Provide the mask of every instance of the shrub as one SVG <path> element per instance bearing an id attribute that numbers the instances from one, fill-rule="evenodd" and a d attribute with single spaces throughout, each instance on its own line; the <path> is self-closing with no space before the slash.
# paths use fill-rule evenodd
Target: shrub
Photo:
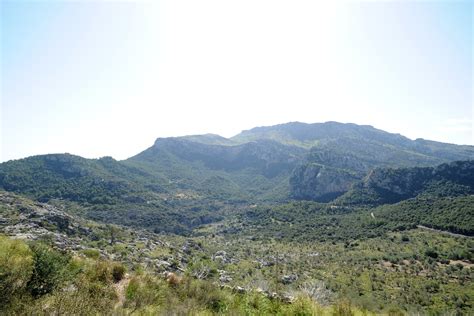
<path id="1" fill-rule="evenodd" d="M 33 255 L 29 247 L 23 241 L 9 239 L 9 238 L 0 236 L 0 310 L 19 292 L 23 291 L 33 272 Z"/>
<path id="2" fill-rule="evenodd" d="M 165 288 L 165 284 L 161 281 L 154 278 L 148 275 L 144 275 L 140 277 L 135 276 L 131 279 L 126 289 L 125 294 L 126 301 L 125 302 L 125 306 L 132 309 L 133 311 L 138 310 L 144 307 L 157 304 L 161 298 L 162 292 L 161 290 Z"/>
<path id="3" fill-rule="evenodd" d="M 46 304 L 39 305 L 31 307 L 31 312 L 24 312 L 23 314 L 37 315 L 39 310 L 46 315 L 110 315 L 113 309 L 117 299 L 114 288 L 110 286 L 104 285 L 98 282 L 92 282 L 83 278 L 74 283 L 76 284 L 68 290 L 56 290 L 53 295 L 49 296 Z"/>
<path id="4" fill-rule="evenodd" d="M 32 276 L 27 285 L 28 289 L 33 296 L 40 296 L 49 293 L 64 280 L 64 273 L 70 258 L 51 248 L 41 243 L 34 243 L 30 246 L 33 252 L 34 262 L 34 267 Z"/>
<path id="5" fill-rule="evenodd" d="M 100 255 L 100 252 L 96 249 L 84 249 L 83 251 L 82 249 L 82 254 L 83 254 L 87 257 L 93 259 L 98 259 Z"/>
<path id="6" fill-rule="evenodd" d="M 308 298 L 298 297 L 296 301 L 291 304 L 288 304 L 282 308 L 284 312 L 284 314 L 289 315 L 302 315 L 300 316 L 306 315 L 310 316 L 311 315 L 320 315 L 323 313 L 322 312 L 318 306 Z"/>
<path id="7" fill-rule="evenodd" d="M 425 252 L 425 255 L 429 257 L 434 259 L 438 258 L 438 254 L 435 250 L 431 249 L 427 249 Z"/>
<path id="8" fill-rule="evenodd" d="M 93 266 L 88 272 L 89 278 L 92 282 L 99 282 L 103 284 L 107 284 L 112 282 L 112 267 L 110 263 L 105 261 L 97 261 Z"/>
<path id="9" fill-rule="evenodd" d="M 123 279 L 124 275 L 125 275 L 126 269 L 124 265 L 117 263 L 115 263 L 112 268 L 112 275 L 114 282 L 118 282 Z"/>
<path id="10" fill-rule="evenodd" d="M 350 316 L 354 315 L 350 302 L 346 301 L 342 302 L 341 302 L 336 305 L 335 304 L 333 315 L 336 316 Z"/>

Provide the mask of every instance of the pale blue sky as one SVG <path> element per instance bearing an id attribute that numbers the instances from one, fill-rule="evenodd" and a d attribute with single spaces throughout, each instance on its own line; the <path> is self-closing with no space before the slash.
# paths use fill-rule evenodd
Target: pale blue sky
<path id="1" fill-rule="evenodd" d="M 91 158 L 109 155 L 122 160 L 150 146 L 155 138 L 208 132 L 230 136 L 250 127 L 296 121 L 311 122 L 336 121 L 366 124 L 413 138 L 423 138 L 462 144 L 473 144 L 473 50 L 473 1 L 294 1 L 260 0 L 224 1 L 219 0 L 125 1 L 0 1 L 1 17 L 1 127 L 0 161 L 40 154 L 68 152 Z"/>

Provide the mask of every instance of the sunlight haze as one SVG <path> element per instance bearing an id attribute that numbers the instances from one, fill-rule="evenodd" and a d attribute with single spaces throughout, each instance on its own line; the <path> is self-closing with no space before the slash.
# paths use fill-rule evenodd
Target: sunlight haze
<path id="1" fill-rule="evenodd" d="M 69 152 L 89 158 L 110 155 L 117 159 L 125 159 L 151 146 L 157 137 L 210 133 L 230 137 L 245 129 L 294 121 L 311 123 L 333 121 L 372 125 L 377 128 L 412 138 L 422 138 L 459 144 L 473 144 L 472 61 L 473 5 L 471 1 L 442 2 L 400 1 L 396 2 L 374 1 L 205 1 L 88 1 L 80 2 L 58 1 L 1 1 L 1 133 L 0 162 L 38 154 Z"/>

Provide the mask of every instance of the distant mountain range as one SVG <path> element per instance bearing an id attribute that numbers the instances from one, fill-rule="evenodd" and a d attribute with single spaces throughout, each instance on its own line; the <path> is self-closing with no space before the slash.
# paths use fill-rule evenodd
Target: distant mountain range
<path id="1" fill-rule="evenodd" d="M 230 204 L 263 202 L 270 203 L 298 199 L 326 202 L 335 200 L 347 203 L 389 203 L 413 196 L 417 191 L 428 188 L 435 181 L 452 183 L 451 189 L 466 193 L 471 192 L 474 146 L 462 146 L 418 139 L 412 140 L 398 134 L 389 133 L 370 126 L 332 122 L 309 124 L 295 122 L 273 126 L 252 128 L 229 139 L 211 134 L 157 139 L 151 147 L 126 160 L 117 161 L 112 158 L 88 159 L 68 154 L 51 154 L 0 163 L 0 189 L 23 194 L 43 202 L 55 199 L 86 205 L 89 217 L 100 219 L 105 215 L 103 205 L 113 206 L 106 216 L 133 225 L 155 227 L 156 221 L 171 223 L 168 227 L 183 229 L 211 221 L 220 215 L 212 210 Z M 453 161 L 466 161 L 462 164 L 445 167 L 459 166 L 461 178 L 444 177 L 441 166 L 435 169 L 428 168 Z M 193 216 L 184 218 L 182 212 L 188 208 L 194 210 Z M 403 181 L 399 191 L 395 190 L 397 181 Z M 463 171 L 470 174 L 465 180 L 462 175 Z M 146 222 L 152 215 L 155 220 Z M 419 169 L 396 169 L 414 167 Z M 183 210 L 177 211 L 177 204 Z M 385 188 L 387 182 L 392 186 Z"/>
<path id="2" fill-rule="evenodd" d="M 8 279 L 0 277 L 0 287 L 8 296 L 0 295 L 0 314 L 59 313 L 73 308 L 69 314 L 195 313 L 222 314 L 333 314 L 408 315 L 441 314 L 472 315 L 472 282 L 474 223 L 474 148 L 417 139 L 413 140 L 366 126 L 328 122 L 320 124 L 291 123 L 251 129 L 229 139 L 211 134 L 157 139 L 151 147 L 126 160 L 118 161 L 110 157 L 87 159 L 69 154 L 39 155 L 0 164 L 0 260 L 0 276 L 5 271 Z"/>
<path id="3" fill-rule="evenodd" d="M 433 166 L 450 161 L 474 159 L 474 147 L 448 144 L 418 139 L 414 141 L 400 135 L 388 133 L 369 126 L 331 122 L 308 124 L 294 122 L 270 127 L 258 127 L 241 133 L 229 139 L 211 134 L 157 139 L 153 146 L 125 161 L 116 161 L 112 158 L 90 159 L 64 154 L 37 156 L 0 164 L 0 186 L 13 191 L 27 193 L 39 185 L 58 186 L 62 189 L 49 195 L 78 200 L 84 199 L 80 189 L 86 183 L 99 191 L 106 190 L 113 196 L 132 199 L 136 192 L 169 193 L 184 191 L 198 195 L 211 194 L 225 198 L 266 199 L 283 199 L 292 198 L 329 201 L 347 191 L 354 182 L 361 179 L 373 168 L 394 167 Z M 67 189 L 74 192 L 62 192 L 64 184 L 73 185 Z M 16 171 L 22 171 L 22 175 L 14 176 Z M 37 198 L 49 199 L 48 195 Z"/>

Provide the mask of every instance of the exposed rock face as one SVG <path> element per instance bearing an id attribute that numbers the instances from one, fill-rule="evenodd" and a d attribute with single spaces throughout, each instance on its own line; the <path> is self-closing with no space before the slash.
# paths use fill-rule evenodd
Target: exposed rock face
<path id="1" fill-rule="evenodd" d="M 434 168 L 415 168 L 393 169 L 376 169 L 368 175 L 364 181 L 364 187 L 372 189 L 379 193 L 393 196 L 397 200 L 413 197 L 425 190 L 428 189 L 431 183 L 442 181 L 451 183 L 454 188 L 455 185 L 464 186 L 468 190 L 474 190 L 474 161 L 461 161 L 448 164 L 443 164 Z"/>
<path id="2" fill-rule="evenodd" d="M 441 196 L 454 196 L 465 195 L 474 193 L 474 160 L 459 161 L 432 167 L 396 168 L 378 168 L 373 170 L 360 182 L 353 186 L 351 190 L 341 198 L 341 201 L 351 204 L 374 204 L 395 203 L 405 199 L 416 197 L 420 194 L 427 194 Z"/>
<path id="3" fill-rule="evenodd" d="M 214 261 L 218 261 L 222 263 L 230 263 L 231 261 L 229 257 L 228 256 L 227 252 L 223 250 L 220 250 L 215 253 L 212 258 Z"/>
<path id="4" fill-rule="evenodd" d="M 4 234 L 14 238 L 30 240 L 45 240 L 55 248 L 68 251 L 81 256 L 85 250 L 96 250 L 101 257 L 113 260 L 119 260 L 125 263 L 137 262 L 157 272 L 168 271 L 184 271 L 189 256 L 184 252 L 161 240 L 155 234 L 142 230 L 130 230 L 120 227 L 115 243 L 123 252 L 112 252 L 101 247 L 91 248 L 90 241 L 96 241 L 110 237 L 111 228 L 107 225 L 91 222 L 67 213 L 61 208 L 49 204 L 36 202 L 8 192 L 0 191 L 0 234 Z M 169 249 L 171 254 L 163 255 L 156 258 L 149 254 L 160 248 Z M 190 249 L 201 249 L 199 245 L 190 239 L 184 243 Z M 137 248 L 137 243 L 142 244 Z"/>
<path id="5" fill-rule="evenodd" d="M 328 166 L 339 169 L 355 171 L 362 176 L 366 174 L 374 163 L 373 161 L 368 161 L 359 156 L 344 148 L 354 145 L 346 141 L 347 144 L 341 144 L 340 148 L 338 142 L 333 141 L 332 143 L 328 143 L 320 147 L 313 147 L 306 158 L 309 162 Z"/>
<path id="6" fill-rule="evenodd" d="M 20 198 L 10 193 L 0 192 L 0 205 L 4 206 L 4 213 L 0 215 L 2 219 L 0 222 L 0 232 L 7 234 L 16 238 L 34 240 L 42 238 L 46 236 L 51 239 L 54 245 L 61 249 L 76 250 L 80 250 L 85 248 L 80 244 L 82 239 L 79 235 L 89 234 L 89 228 L 80 226 L 76 223 L 71 216 L 50 205 L 28 201 Z M 13 213 L 13 216 L 7 216 L 7 213 Z"/>
<path id="7" fill-rule="evenodd" d="M 359 178 L 350 172 L 313 163 L 302 165 L 295 169 L 290 179 L 291 196 L 294 198 L 312 200 L 323 202 L 329 201 L 339 196 L 348 191 L 350 187 Z"/>

